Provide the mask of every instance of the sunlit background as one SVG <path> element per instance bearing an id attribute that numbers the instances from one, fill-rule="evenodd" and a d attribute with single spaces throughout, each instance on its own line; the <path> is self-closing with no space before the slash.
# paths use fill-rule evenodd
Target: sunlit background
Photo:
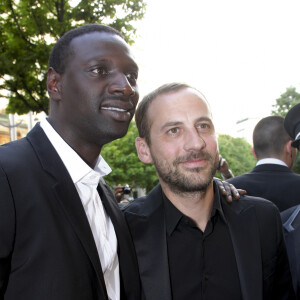
<path id="1" fill-rule="evenodd" d="M 172 81 L 182 81 L 192 85 L 201 90 L 210 102 L 213 112 L 217 132 L 228 134 L 235 137 L 245 137 L 251 144 L 251 137 L 254 125 L 262 118 L 271 114 L 272 106 L 280 96 L 288 87 L 293 86 L 300 92 L 300 0 L 226 0 L 146 0 L 147 7 L 145 17 L 136 23 L 137 32 L 136 39 L 133 49 L 140 67 L 139 84 L 141 97 L 160 85 Z M 23 121 L 24 131 L 18 133 L 18 137 L 24 136 L 27 131 L 25 124 L 27 116 L 15 117 L 14 124 Z M 6 103 L 1 98 L 0 109 L 4 109 Z M 39 119 L 33 115 L 32 123 Z M 7 122 L 3 119 L 0 124 Z"/>
<path id="2" fill-rule="evenodd" d="M 288 87 L 293 86 L 299 91 L 300 79 L 300 1 L 292 0 L 256 0 L 252 1 L 230 0 L 226 1 L 220 0 L 147 0 L 146 14 L 143 20 L 137 23 L 137 37 L 134 48 L 140 67 L 140 92 L 141 96 L 162 84 L 171 81 L 183 81 L 197 87 L 204 93 L 211 104 L 218 133 L 226 133 L 231 135 L 244 137 L 251 142 L 251 136 L 253 128 L 260 118 L 270 115 L 272 110 L 272 106 L 280 96 Z M 244 122 L 237 122 L 248 119 Z"/>

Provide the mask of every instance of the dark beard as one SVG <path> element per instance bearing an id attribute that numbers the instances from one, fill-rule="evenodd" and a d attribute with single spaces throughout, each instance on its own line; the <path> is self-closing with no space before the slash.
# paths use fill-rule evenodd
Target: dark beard
<path id="1" fill-rule="evenodd" d="M 217 169 L 218 165 L 219 157 L 219 153 L 216 154 L 215 158 L 208 153 L 198 152 L 200 153 L 192 153 L 187 156 L 178 158 L 172 163 L 173 167 L 172 169 L 169 165 L 165 165 L 162 161 L 156 160 L 156 158 L 152 155 L 153 162 L 155 166 L 157 172 L 162 181 L 167 184 L 172 191 L 177 194 L 188 193 L 205 193 L 208 187 L 212 181 Z M 209 168 L 205 170 L 207 168 L 201 167 L 190 169 L 189 168 L 189 172 L 194 174 L 193 175 L 198 178 L 202 175 L 202 179 L 194 181 L 190 180 L 190 176 L 186 176 L 182 171 L 181 173 L 178 167 L 181 162 L 187 161 L 193 159 L 197 159 L 199 158 L 205 158 L 209 163 Z M 204 171 L 206 171 L 205 174 L 200 174 Z"/>

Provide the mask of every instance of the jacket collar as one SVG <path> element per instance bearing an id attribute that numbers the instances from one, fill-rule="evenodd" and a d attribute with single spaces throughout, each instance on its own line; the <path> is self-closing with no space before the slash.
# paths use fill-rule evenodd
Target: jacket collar
<path id="1" fill-rule="evenodd" d="M 157 299 L 172 300 L 169 274 L 169 270 L 167 250 L 166 231 L 164 216 L 162 197 L 162 191 L 160 185 L 157 185 L 148 195 L 148 196 L 136 201 L 135 205 L 137 210 L 132 211 L 125 211 L 125 215 L 130 228 L 138 259 L 139 271 L 142 283 L 142 287 L 147 299 Z"/>
<path id="2" fill-rule="evenodd" d="M 260 172 L 273 172 L 278 171 L 276 172 L 281 172 L 294 173 L 287 167 L 282 165 L 274 164 L 263 164 L 261 165 L 256 166 L 252 169 L 251 173 Z"/>

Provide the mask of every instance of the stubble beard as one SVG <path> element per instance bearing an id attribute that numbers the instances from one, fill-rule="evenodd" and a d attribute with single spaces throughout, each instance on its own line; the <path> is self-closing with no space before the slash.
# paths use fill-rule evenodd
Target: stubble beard
<path id="1" fill-rule="evenodd" d="M 156 169 L 158 175 L 163 182 L 168 185 L 172 192 L 178 194 L 192 194 L 196 193 L 205 194 L 207 189 L 211 183 L 216 172 L 218 165 L 219 159 L 219 155 L 218 150 L 215 156 L 205 152 L 192 153 L 184 157 L 180 157 L 174 160 L 171 165 L 165 161 L 161 161 L 151 154 L 154 165 Z M 185 172 L 180 170 L 180 166 L 182 168 L 181 162 L 187 161 L 198 158 L 202 158 L 206 159 L 208 163 L 206 166 L 186 169 L 185 168 Z"/>

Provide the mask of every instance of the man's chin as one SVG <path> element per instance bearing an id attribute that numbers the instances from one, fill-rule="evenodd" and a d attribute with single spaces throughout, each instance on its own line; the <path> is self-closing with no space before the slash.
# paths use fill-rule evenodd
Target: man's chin
<path id="1" fill-rule="evenodd" d="M 123 137 L 127 134 L 130 122 L 129 123 L 125 122 L 122 122 L 122 123 L 115 125 L 108 129 L 105 135 L 108 141 L 109 142 Z"/>
<path id="2" fill-rule="evenodd" d="M 172 190 L 176 193 L 194 193 L 205 192 L 208 187 L 209 187 L 213 180 L 213 176 L 205 179 L 199 180 L 199 178 L 196 180 L 193 178 L 185 176 L 177 179 L 179 180 L 166 182 L 171 189 Z"/>

